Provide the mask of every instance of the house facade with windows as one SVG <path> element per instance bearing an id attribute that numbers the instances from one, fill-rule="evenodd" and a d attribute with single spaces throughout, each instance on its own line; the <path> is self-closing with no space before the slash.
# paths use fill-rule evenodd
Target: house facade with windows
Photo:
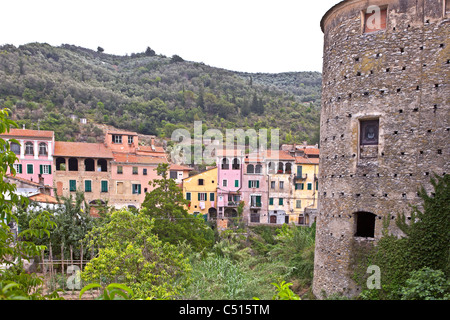
<path id="1" fill-rule="evenodd" d="M 16 176 L 34 182 L 39 182 L 41 177 L 45 185 L 53 185 L 53 174 L 52 169 L 55 144 L 54 132 L 52 131 L 21 129 L 15 129 L 11 128 L 9 132 L 6 132 L 0 135 L 1 138 L 10 142 L 10 150 L 16 154 L 18 161 L 13 165 L 16 172 Z M 53 194 L 53 190 L 51 190 L 51 194 Z M 10 173 L 8 168 L 8 173 Z"/>
<path id="2" fill-rule="evenodd" d="M 241 197 L 243 164 L 245 156 L 243 150 L 235 149 L 230 150 L 217 150 L 217 154 L 216 161 L 218 168 L 217 203 L 218 209 L 218 217 L 220 218 L 224 217 L 229 218 L 237 217 L 238 213 L 237 209 L 241 201 Z"/>
<path id="3" fill-rule="evenodd" d="M 317 209 L 318 189 L 319 186 L 318 181 L 319 158 L 310 158 L 306 155 L 295 157 L 294 174 L 293 192 L 294 202 L 293 212 L 298 219 L 297 223 L 301 225 L 312 225 L 313 219 L 308 212 L 308 209 Z"/>
<path id="4" fill-rule="evenodd" d="M 293 212 L 294 205 L 293 192 L 292 186 L 294 177 L 293 172 L 294 168 L 295 158 L 285 151 L 281 150 L 277 151 L 273 150 L 268 150 L 265 156 L 265 160 L 268 177 L 269 203 L 268 210 L 268 223 L 274 223 L 278 224 L 296 222 Z"/>
<path id="5" fill-rule="evenodd" d="M 190 214 L 199 214 L 208 219 L 209 220 L 213 220 L 217 219 L 217 186 L 218 168 L 213 168 L 200 173 L 184 178 L 182 182 L 183 197 L 189 202 L 187 209 Z"/>
<path id="6" fill-rule="evenodd" d="M 269 202 L 268 191 L 268 183 L 267 168 L 264 159 L 263 153 L 256 154 L 250 154 L 245 156 L 242 178 L 242 201 L 244 201 L 244 209 L 243 213 L 244 221 L 251 223 L 268 223 L 268 206 Z"/>
<path id="7" fill-rule="evenodd" d="M 111 178 L 111 168 L 110 163 L 113 159 L 113 153 L 102 143 L 64 142 L 56 141 L 55 145 L 54 162 L 54 179 L 53 183 L 57 195 L 67 197 L 74 195 L 77 191 L 84 192 L 85 198 L 88 203 L 94 204 L 98 201 L 105 203 L 110 200 Z"/>
<path id="8" fill-rule="evenodd" d="M 137 132 L 121 131 L 108 131 L 105 136 L 105 145 L 111 151 L 113 158 L 111 161 L 111 181 L 110 204 L 117 208 L 123 208 L 130 207 L 139 208 L 145 199 L 145 194 L 153 189 L 151 182 L 155 179 L 161 179 L 156 170 L 157 166 L 162 163 L 167 163 L 166 155 L 163 148 L 155 146 L 153 139 L 150 146 L 140 146 Z"/>

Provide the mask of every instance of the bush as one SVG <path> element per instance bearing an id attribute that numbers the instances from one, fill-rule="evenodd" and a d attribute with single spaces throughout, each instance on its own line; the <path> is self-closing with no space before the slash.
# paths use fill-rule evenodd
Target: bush
<path id="1" fill-rule="evenodd" d="M 426 267 L 419 270 L 410 272 L 410 278 L 406 280 L 406 286 L 401 289 L 400 294 L 402 300 L 446 300 L 450 299 L 450 281 L 445 276 L 444 272 Z"/>

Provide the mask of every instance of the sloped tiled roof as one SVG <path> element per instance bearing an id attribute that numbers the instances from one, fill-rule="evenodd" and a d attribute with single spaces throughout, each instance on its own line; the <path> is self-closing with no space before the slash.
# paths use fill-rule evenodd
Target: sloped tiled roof
<path id="1" fill-rule="evenodd" d="M 54 156 L 66 156 L 88 158 L 113 158 L 112 152 L 102 143 L 95 143 L 73 142 L 67 142 L 55 141 L 55 147 Z"/>
<path id="2" fill-rule="evenodd" d="M 172 170 L 185 171 L 189 171 L 194 170 L 190 167 L 177 164 L 170 164 L 170 165 L 169 169 Z"/>
<path id="3" fill-rule="evenodd" d="M 4 136 L 11 136 L 24 137 L 49 138 L 53 138 L 55 132 L 51 131 L 38 130 L 22 129 L 17 129 L 11 128 L 9 132 L 2 133 L 1 135 Z"/>
<path id="4" fill-rule="evenodd" d="M 295 156 L 295 160 L 297 164 L 319 164 L 319 158 L 311 158 L 300 156 L 296 157 Z"/>
<path id="5" fill-rule="evenodd" d="M 37 202 L 46 203 L 57 204 L 59 203 L 55 197 L 46 194 L 40 193 L 29 197 L 30 200 Z"/>

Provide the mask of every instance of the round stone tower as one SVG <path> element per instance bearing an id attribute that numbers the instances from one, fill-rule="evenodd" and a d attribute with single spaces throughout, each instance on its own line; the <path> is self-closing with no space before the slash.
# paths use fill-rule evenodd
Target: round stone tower
<path id="1" fill-rule="evenodd" d="M 384 218 L 394 220 L 401 212 L 407 216 L 411 214 L 410 205 L 421 205 L 417 192 L 422 185 L 431 193 L 430 177 L 434 174 L 443 175 L 450 172 L 449 130 L 450 112 L 450 0 L 346 0 L 337 4 L 326 13 L 321 22 L 324 39 L 323 81 L 320 142 L 321 151 L 319 173 L 319 211 L 317 226 L 313 291 L 317 298 L 321 298 L 323 294 L 342 293 L 347 296 L 357 295 L 360 289 L 351 279 L 353 274 L 352 259 L 355 247 L 376 245 L 377 240 L 382 236 Z M 402 233 L 390 222 L 389 231 L 397 236 Z"/>

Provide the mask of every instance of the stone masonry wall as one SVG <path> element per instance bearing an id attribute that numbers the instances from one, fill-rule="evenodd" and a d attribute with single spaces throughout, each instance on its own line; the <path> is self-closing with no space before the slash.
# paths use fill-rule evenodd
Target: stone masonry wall
<path id="1" fill-rule="evenodd" d="M 382 236 L 382 218 L 411 212 L 410 205 L 421 205 L 417 192 L 422 184 L 428 191 L 432 190 L 429 181 L 432 174 L 444 175 L 450 171 L 449 129 L 450 109 L 450 35 L 450 17 L 445 14 L 443 0 L 405 0 L 365 1 L 347 0 L 332 8 L 323 19 L 324 40 L 323 84 L 321 126 L 321 149 L 319 173 L 320 185 L 313 292 L 319 298 L 324 291 L 328 294 L 340 292 L 350 296 L 358 294 L 360 289 L 352 282 L 351 257 L 352 241 L 375 243 Z M 371 4 L 378 5 L 387 5 L 387 25 L 385 30 L 364 34 L 362 28 L 363 11 Z M 379 118 L 379 144 L 362 151 L 359 144 L 359 120 Z M 355 237 L 355 212 L 370 212 L 376 215 L 374 238 L 362 239 Z M 390 231 L 398 236 L 400 232 L 391 222 Z M 373 156 L 364 158 L 365 152 Z"/>

